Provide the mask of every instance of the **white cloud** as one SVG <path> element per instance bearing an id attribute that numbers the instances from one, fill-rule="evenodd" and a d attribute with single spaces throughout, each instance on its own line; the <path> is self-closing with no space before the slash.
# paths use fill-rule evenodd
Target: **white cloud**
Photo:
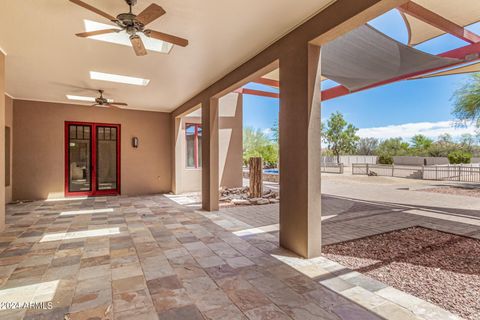
<path id="1" fill-rule="evenodd" d="M 273 132 L 271 128 L 266 128 L 262 130 L 263 133 L 269 137 L 271 137 L 273 134 Z"/>
<path id="2" fill-rule="evenodd" d="M 359 129 L 358 134 L 361 137 L 373 137 L 381 139 L 400 137 L 405 139 L 409 139 L 417 134 L 421 134 L 431 138 L 436 138 L 441 135 L 447 133 L 454 137 L 458 137 L 465 133 L 474 134 L 476 129 L 474 125 L 472 125 L 465 127 L 456 127 L 452 121 L 440 121 L 438 122 L 426 122 L 408 123 L 397 125 L 393 125 L 381 127 L 367 128 Z"/>

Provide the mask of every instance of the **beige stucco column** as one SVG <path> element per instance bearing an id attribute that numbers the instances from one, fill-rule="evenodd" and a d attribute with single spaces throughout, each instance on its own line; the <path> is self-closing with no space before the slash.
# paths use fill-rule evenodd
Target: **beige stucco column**
<path id="1" fill-rule="evenodd" d="M 182 166 L 181 159 L 182 161 L 182 146 L 181 139 L 183 138 L 182 134 L 181 125 L 181 117 L 172 117 L 171 121 L 171 125 L 173 130 L 172 142 L 173 146 L 172 169 L 172 191 L 175 195 L 181 192 L 182 186 L 181 176 Z"/>
<path id="2" fill-rule="evenodd" d="M 5 226 L 5 161 L 5 57 L 4 53 L 0 49 L 0 115 L 0 178 L 0 231 L 4 230 Z"/>
<path id="3" fill-rule="evenodd" d="M 219 132 L 218 107 L 219 103 L 217 98 L 210 98 L 203 102 L 202 103 L 202 209 L 209 211 L 215 211 L 219 209 Z"/>
<path id="4" fill-rule="evenodd" d="M 288 51 L 280 60 L 280 113 L 279 118 L 280 140 L 280 245 L 306 258 L 312 258 L 321 254 L 321 177 L 320 162 L 321 130 L 320 107 L 320 47 L 312 45 L 305 45 Z"/>

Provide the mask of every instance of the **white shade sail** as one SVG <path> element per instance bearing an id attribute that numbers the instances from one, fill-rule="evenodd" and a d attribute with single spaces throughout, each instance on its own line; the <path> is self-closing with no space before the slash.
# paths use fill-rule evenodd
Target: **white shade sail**
<path id="1" fill-rule="evenodd" d="M 321 71 L 323 76 L 345 86 L 351 91 L 355 91 L 376 84 L 393 79 L 411 75 L 416 73 L 450 66 L 461 62 L 461 60 L 435 56 L 405 45 L 387 36 L 368 25 L 364 25 L 338 38 L 322 47 L 321 52 Z"/>
<path id="2" fill-rule="evenodd" d="M 480 62 L 478 62 L 472 64 L 451 69 L 433 73 L 416 77 L 415 79 L 429 78 L 441 76 L 455 75 L 462 74 L 480 72 Z"/>
<path id="3" fill-rule="evenodd" d="M 427 9 L 460 26 L 464 27 L 480 21 L 480 0 L 414 0 L 415 3 Z M 444 34 L 445 32 L 405 13 L 401 13 L 403 16 L 409 32 L 409 45 L 416 45 Z"/>

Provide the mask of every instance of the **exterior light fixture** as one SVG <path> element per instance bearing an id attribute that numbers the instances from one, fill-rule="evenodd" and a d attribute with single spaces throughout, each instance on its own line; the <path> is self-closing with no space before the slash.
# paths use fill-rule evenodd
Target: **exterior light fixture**
<path id="1" fill-rule="evenodd" d="M 138 137 L 133 137 L 132 140 L 132 147 L 134 148 L 138 148 L 139 144 L 139 140 Z"/>

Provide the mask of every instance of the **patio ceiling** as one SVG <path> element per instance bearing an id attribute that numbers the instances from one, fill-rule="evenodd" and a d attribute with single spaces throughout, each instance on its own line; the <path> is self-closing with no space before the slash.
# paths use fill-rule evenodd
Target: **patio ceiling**
<path id="1" fill-rule="evenodd" d="M 206 1 L 190 0 L 139 0 L 133 12 L 139 12 L 154 2 L 162 6 L 168 13 L 148 26 L 153 29 L 187 38 L 191 42 L 187 48 L 174 47 L 169 55 L 153 52 L 144 57 L 136 57 L 130 47 L 89 39 L 79 39 L 73 35 L 84 30 L 84 19 L 109 24 L 106 20 L 65 0 L 32 0 L 28 1 L 0 1 L 0 47 L 7 53 L 6 72 L 6 91 L 15 98 L 59 102 L 67 102 L 65 94 L 92 96 L 96 94 L 77 87 L 104 88 L 106 97 L 129 103 L 129 108 L 170 112 L 209 85 L 257 54 L 272 42 L 333 2 L 332 0 L 302 0 L 302 5 L 290 0 L 247 0 L 240 2 L 217 0 Z M 89 79 L 89 70 L 151 79 L 149 86 L 142 87 L 98 81 Z M 114 15 L 127 10 L 124 0 L 84 0 L 106 12 Z"/>

